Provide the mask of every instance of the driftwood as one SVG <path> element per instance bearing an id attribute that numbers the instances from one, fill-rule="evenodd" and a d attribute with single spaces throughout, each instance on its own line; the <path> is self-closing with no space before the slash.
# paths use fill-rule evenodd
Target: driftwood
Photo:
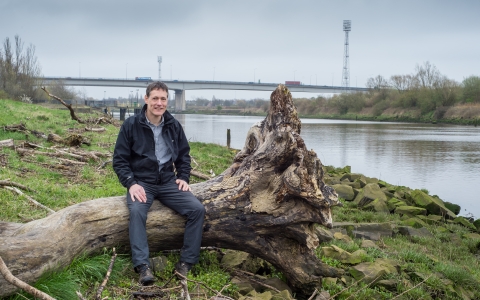
<path id="1" fill-rule="evenodd" d="M 280 85 L 271 95 L 270 111 L 265 120 L 254 125 L 247 134 L 245 146 L 236 156 L 232 165 L 220 175 L 207 181 L 192 185 L 192 191 L 206 208 L 206 215 L 202 245 L 241 250 L 266 260 L 284 274 L 290 286 L 295 292 L 310 295 L 317 288 L 321 288 L 321 277 L 340 277 L 344 271 L 325 265 L 315 255 L 314 250 L 320 243 L 314 231 L 315 224 L 321 224 L 327 227 L 332 227 L 331 207 L 339 204 L 336 193 L 324 183 L 322 165 L 315 152 L 307 149 L 300 135 L 301 125 L 289 91 L 284 85 Z M 106 247 L 124 245 L 128 250 L 128 212 L 125 202 L 125 196 L 119 196 L 92 200 L 67 207 L 47 217 L 24 224 L 0 222 L 0 253 L 9 267 L 18 277 L 27 282 L 34 282 L 47 270 L 57 270 L 68 265 L 77 255 L 95 253 Z M 156 201 L 152 206 L 147 222 L 147 231 L 151 253 L 163 250 L 180 249 L 183 241 L 184 219 Z M 13 293 L 16 288 L 0 278 L 0 297 Z"/>
<path id="2" fill-rule="evenodd" d="M 9 180 L 0 180 L 0 186 L 8 186 L 17 187 L 23 190 L 29 191 L 31 192 L 35 192 L 35 191 L 21 184 L 14 182 L 13 182 Z"/>
<path id="3" fill-rule="evenodd" d="M 55 99 L 58 101 L 63 105 L 69 109 L 72 120 L 76 120 L 79 123 L 84 124 L 85 122 L 76 116 L 75 112 L 73 109 L 71 104 L 67 104 L 60 98 L 54 95 L 49 93 L 45 87 L 40 88 L 46 92 L 50 97 Z"/>
<path id="4" fill-rule="evenodd" d="M 6 139 L 8 140 L 4 140 L 0 141 L 0 148 L 14 148 L 14 143 L 13 139 Z"/>
<path id="5" fill-rule="evenodd" d="M 96 132 L 102 132 L 106 131 L 106 128 L 102 127 L 96 128 L 90 128 L 86 127 L 85 130 L 85 131 Z"/>

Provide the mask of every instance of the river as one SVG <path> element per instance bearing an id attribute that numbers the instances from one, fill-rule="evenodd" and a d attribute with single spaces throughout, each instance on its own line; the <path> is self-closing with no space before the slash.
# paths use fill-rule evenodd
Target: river
<path id="1" fill-rule="evenodd" d="M 302 119 L 302 128 L 301 135 L 308 149 L 313 149 L 323 164 L 338 167 L 351 166 L 352 172 L 378 178 L 392 184 L 405 186 L 415 189 L 427 189 L 431 195 L 437 195 L 443 200 L 458 204 L 462 207 L 460 215 L 480 218 L 480 193 L 475 190 L 480 184 L 480 127 L 438 124 L 430 124 L 358 121 L 313 119 Z M 184 114 L 174 115 L 184 127 L 188 140 L 193 141 L 226 145 L 226 130 L 231 129 L 231 148 L 242 149 L 247 132 L 253 124 L 264 119 L 264 117 Z"/>

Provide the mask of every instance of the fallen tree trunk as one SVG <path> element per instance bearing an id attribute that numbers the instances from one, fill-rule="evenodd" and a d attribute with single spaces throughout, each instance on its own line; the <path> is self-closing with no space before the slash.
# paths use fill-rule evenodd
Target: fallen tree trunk
<path id="1" fill-rule="evenodd" d="M 320 244 L 313 230 L 316 223 L 332 227 L 331 207 L 340 204 L 333 189 L 324 184 L 322 166 L 314 151 L 308 151 L 300 135 L 301 125 L 289 91 L 285 86 L 280 85 L 272 94 L 269 114 L 263 121 L 253 126 L 248 133 L 244 147 L 236 156 L 232 165 L 220 175 L 205 182 L 192 185 L 193 192 L 206 206 L 206 215 L 202 245 L 241 250 L 267 260 L 286 276 L 288 283 L 295 291 L 310 294 L 321 285 L 321 277 L 339 277 L 343 272 L 322 263 L 315 255 L 313 250 Z M 48 270 L 61 268 L 69 264 L 74 257 L 84 252 L 89 253 L 97 252 L 103 248 L 124 245 L 128 250 L 128 211 L 123 196 L 88 201 L 65 208 L 45 218 L 24 224 L 0 222 L 0 254 L 10 270 L 25 282 L 33 282 Z M 147 230 L 152 253 L 162 250 L 182 248 L 185 219 L 155 201 L 148 216 Z M 0 278 L 0 296 L 11 294 L 16 288 Z"/>

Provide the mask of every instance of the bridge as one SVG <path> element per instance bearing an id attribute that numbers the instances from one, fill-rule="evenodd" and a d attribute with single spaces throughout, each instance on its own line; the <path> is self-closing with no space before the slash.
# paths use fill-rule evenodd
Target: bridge
<path id="1" fill-rule="evenodd" d="M 185 90 L 238 90 L 261 91 L 271 91 L 275 90 L 279 83 L 234 82 L 228 81 L 211 81 L 197 80 L 193 81 L 181 80 L 162 80 L 170 89 L 175 91 L 175 111 L 181 111 L 186 109 L 185 94 Z M 156 80 L 147 78 L 137 79 L 99 78 L 49 77 L 38 78 L 42 80 L 44 85 L 49 85 L 59 81 L 68 86 L 92 86 L 145 88 L 152 82 Z M 354 92 L 359 91 L 363 92 L 368 91 L 368 88 L 348 87 L 348 88 L 337 86 L 327 86 L 296 84 L 287 84 L 288 89 L 292 92 L 327 93 L 333 93 Z"/>

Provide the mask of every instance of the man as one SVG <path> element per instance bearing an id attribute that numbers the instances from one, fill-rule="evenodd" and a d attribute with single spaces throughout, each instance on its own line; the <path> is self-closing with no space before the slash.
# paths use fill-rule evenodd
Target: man
<path id="1" fill-rule="evenodd" d="M 198 260 L 202 236 L 205 208 L 201 203 L 192 193 L 188 183 L 191 169 L 189 152 L 190 148 L 181 124 L 167 111 L 168 97 L 168 87 L 162 82 L 157 81 L 148 85 L 144 98 L 145 102 L 141 113 L 127 119 L 121 127 L 115 146 L 113 161 L 113 167 L 121 184 L 127 188 L 127 205 L 130 213 L 129 234 L 134 269 L 139 275 L 139 282 L 143 285 L 151 285 L 155 280 L 149 265 L 149 251 L 146 230 L 147 213 L 154 199 L 158 199 L 166 206 L 187 218 L 180 260 L 175 266 L 175 270 L 184 276 Z"/>

